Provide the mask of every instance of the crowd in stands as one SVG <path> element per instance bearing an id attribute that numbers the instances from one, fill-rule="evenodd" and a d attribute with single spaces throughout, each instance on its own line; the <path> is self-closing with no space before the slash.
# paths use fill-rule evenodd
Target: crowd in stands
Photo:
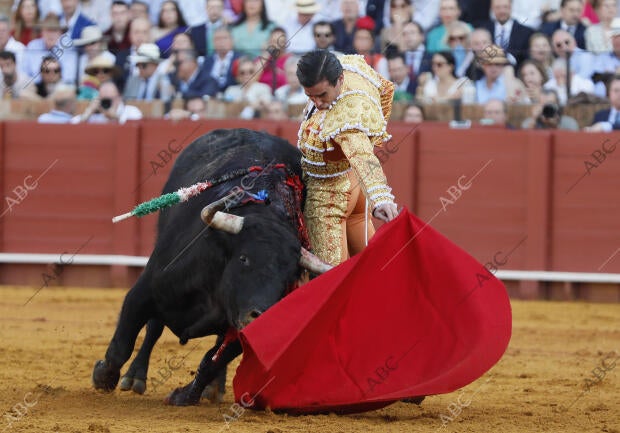
<path id="1" fill-rule="evenodd" d="M 575 120 L 561 113 L 566 104 L 609 102 L 612 108 L 597 114 L 586 130 L 607 131 L 620 128 L 620 62 L 620 20 L 617 0 L 145 0 L 15 0 L 11 17 L 0 16 L 0 88 L 4 99 L 51 100 L 54 108 L 38 119 L 42 122 L 70 123 L 89 122 L 122 122 L 141 118 L 142 114 L 130 101 L 162 101 L 167 119 L 198 118 L 204 116 L 209 102 L 215 100 L 244 104 L 239 116 L 247 119 L 262 117 L 278 120 L 287 118 L 288 106 L 306 104 L 307 98 L 294 73 L 300 55 L 317 48 L 364 56 L 367 63 L 395 84 L 394 102 L 409 104 L 400 121 L 422 122 L 427 104 L 478 104 L 484 107 L 484 122 L 512 128 L 543 128 L 580 129 Z M 531 106 L 531 116 L 520 125 L 512 125 L 506 120 L 507 107 L 515 104 Z M 76 113 L 76 100 L 90 101 L 83 113 Z"/>

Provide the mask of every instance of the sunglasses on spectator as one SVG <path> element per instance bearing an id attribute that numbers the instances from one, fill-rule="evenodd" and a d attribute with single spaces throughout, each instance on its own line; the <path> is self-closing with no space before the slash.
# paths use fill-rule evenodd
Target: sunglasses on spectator
<path id="1" fill-rule="evenodd" d="M 146 63 L 137 63 L 136 66 L 137 67 L 140 69 L 142 69 L 146 68 L 148 64 Z"/>
<path id="2" fill-rule="evenodd" d="M 113 71 L 112 70 L 111 68 L 94 68 L 89 71 L 94 75 L 101 74 L 99 73 L 109 74 Z"/>
<path id="3" fill-rule="evenodd" d="M 327 38 L 332 36 L 332 34 L 331 32 L 327 33 L 318 33 L 318 32 L 313 34 L 317 38 Z"/>
<path id="4" fill-rule="evenodd" d="M 239 75 L 249 75 L 254 74 L 254 70 L 252 69 L 242 69 L 238 71 Z"/>
<path id="5" fill-rule="evenodd" d="M 405 3 L 401 3 L 403 4 L 392 4 L 390 5 L 391 9 L 400 9 L 408 7 Z"/>
<path id="6" fill-rule="evenodd" d="M 40 71 L 43 73 L 52 73 L 56 74 L 60 73 L 60 68 L 44 68 Z"/>
<path id="7" fill-rule="evenodd" d="M 435 61 L 431 62 L 431 65 L 434 67 L 438 67 L 438 68 L 442 67 L 448 63 L 446 62 L 433 62 Z"/>
<path id="8" fill-rule="evenodd" d="M 570 40 L 566 40 L 558 42 L 555 44 L 556 48 L 562 48 L 562 46 L 564 46 L 568 47 L 570 44 Z"/>
<path id="9" fill-rule="evenodd" d="M 466 35 L 452 35 L 447 39 L 451 42 L 458 41 L 464 41 L 468 38 L 467 37 Z"/>

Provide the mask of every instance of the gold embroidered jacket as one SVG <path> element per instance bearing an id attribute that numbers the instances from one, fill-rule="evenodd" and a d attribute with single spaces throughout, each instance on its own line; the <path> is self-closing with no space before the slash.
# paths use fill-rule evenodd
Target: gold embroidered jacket
<path id="1" fill-rule="evenodd" d="M 298 136 L 298 146 L 303 153 L 302 168 L 308 177 L 315 180 L 340 176 L 353 169 L 370 204 L 371 210 L 381 203 L 392 202 L 394 198 L 388 185 L 379 161 L 373 153 L 373 146 L 379 146 L 392 137 L 386 131 L 387 121 L 391 112 L 394 85 L 368 66 L 361 55 L 347 55 L 339 58 L 344 70 L 344 80 L 340 95 L 327 110 L 314 110 L 311 116 L 302 122 Z M 313 107 L 311 101 L 308 107 Z"/>

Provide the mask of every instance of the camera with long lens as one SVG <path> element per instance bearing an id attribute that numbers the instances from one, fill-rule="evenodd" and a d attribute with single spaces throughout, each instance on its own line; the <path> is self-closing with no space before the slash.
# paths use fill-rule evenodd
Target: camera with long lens
<path id="1" fill-rule="evenodd" d="M 546 118 L 547 119 L 554 118 L 558 116 L 559 116 L 559 109 L 558 105 L 554 104 L 545 104 L 542 109 L 542 117 Z"/>
<path id="2" fill-rule="evenodd" d="M 104 98 L 100 100 L 100 105 L 102 109 L 107 110 L 112 106 L 112 99 L 108 98 Z"/>

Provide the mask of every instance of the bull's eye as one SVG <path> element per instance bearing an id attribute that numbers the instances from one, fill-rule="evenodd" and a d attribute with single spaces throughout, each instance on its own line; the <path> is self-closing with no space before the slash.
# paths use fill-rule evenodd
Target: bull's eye
<path id="1" fill-rule="evenodd" d="M 242 254 L 243 255 L 240 255 L 239 259 L 241 263 L 247 266 L 249 266 L 250 262 L 249 258 L 246 256 Z"/>

